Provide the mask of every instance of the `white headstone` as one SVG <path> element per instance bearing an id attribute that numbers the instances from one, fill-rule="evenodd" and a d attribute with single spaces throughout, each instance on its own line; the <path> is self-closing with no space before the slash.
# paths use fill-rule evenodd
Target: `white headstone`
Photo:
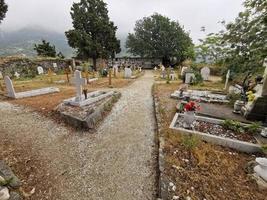
<path id="1" fill-rule="evenodd" d="M 124 77 L 127 78 L 131 78 L 132 76 L 132 72 L 131 68 L 125 68 L 125 70 Z"/>
<path id="2" fill-rule="evenodd" d="M 201 75 L 204 81 L 208 81 L 210 76 L 210 68 L 209 67 L 205 67 L 201 69 Z"/>
<path id="3" fill-rule="evenodd" d="M 81 72 L 77 70 L 75 72 L 75 79 L 76 93 L 77 93 L 75 101 L 79 102 L 82 101 L 82 86 L 87 84 L 85 83 L 87 82 L 85 78 L 82 78 Z"/>
<path id="4" fill-rule="evenodd" d="M 139 72 L 142 72 L 142 67 L 138 67 Z"/>
<path id="5" fill-rule="evenodd" d="M 44 71 L 42 67 L 40 66 L 38 66 L 37 69 L 39 75 L 42 74 L 44 74 Z"/>
<path id="6" fill-rule="evenodd" d="M 57 69 L 58 68 L 57 63 L 53 63 L 54 70 L 55 69 Z"/>
<path id="7" fill-rule="evenodd" d="M 155 66 L 154 71 L 157 71 L 159 69 L 156 67 Z"/>
<path id="8" fill-rule="evenodd" d="M 226 76 L 226 80 L 224 89 L 226 90 L 228 85 L 229 80 L 231 73 L 231 71 L 229 69 Z"/>
<path id="9" fill-rule="evenodd" d="M 3 79 L 3 75 L 1 71 L 0 72 L 0 79 Z"/>
<path id="10" fill-rule="evenodd" d="M 15 72 L 14 76 L 17 78 L 21 77 L 19 76 L 21 75 L 17 72 Z"/>
<path id="11" fill-rule="evenodd" d="M 8 97 L 15 98 L 16 98 L 16 95 L 12 81 L 10 78 L 11 77 L 5 76 L 4 80 L 5 82 L 6 87 L 8 95 Z"/>
<path id="12" fill-rule="evenodd" d="M 185 75 L 185 83 L 188 84 L 192 83 L 192 82 L 195 78 L 195 74 L 192 72 L 187 72 Z"/>

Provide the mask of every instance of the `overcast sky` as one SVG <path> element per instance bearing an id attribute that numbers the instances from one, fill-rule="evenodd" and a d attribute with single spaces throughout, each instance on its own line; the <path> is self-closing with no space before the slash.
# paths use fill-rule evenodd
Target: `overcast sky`
<path id="1" fill-rule="evenodd" d="M 118 34 L 125 34 L 133 30 L 136 20 L 143 18 L 144 16 L 148 16 L 156 12 L 164 15 L 174 20 L 178 20 L 180 24 L 184 26 L 187 31 L 190 31 L 191 36 L 195 42 L 200 38 L 204 38 L 204 34 L 200 30 L 201 26 L 206 26 L 206 33 L 220 31 L 222 28 L 218 21 L 225 20 L 227 22 L 233 20 L 243 8 L 242 3 L 245 0 L 104 0 L 108 5 L 109 13 L 111 20 L 113 20 L 118 28 Z M 22 28 L 26 26 L 39 26 L 60 32 L 64 32 L 71 28 L 70 8 L 74 0 L 6 0 L 6 2 L 9 6 L 9 10 L 6 17 L 0 27 L 3 30 L 12 30 Z"/>

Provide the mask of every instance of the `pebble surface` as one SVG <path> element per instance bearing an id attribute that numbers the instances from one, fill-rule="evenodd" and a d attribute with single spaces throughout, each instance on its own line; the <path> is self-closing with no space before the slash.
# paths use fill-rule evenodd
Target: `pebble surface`
<path id="1" fill-rule="evenodd" d="M 49 199 L 103 200 L 145 200 L 156 199 L 157 188 L 156 183 L 155 130 L 155 123 L 151 90 L 154 81 L 153 72 L 147 71 L 144 76 L 138 79 L 128 87 L 119 90 L 122 94 L 121 99 L 116 103 L 111 112 L 102 123 L 95 134 L 90 134 L 87 132 L 74 132 L 59 124 L 28 109 L 12 105 L 4 102 L 0 102 L 0 115 L 6 117 L 0 117 L 0 138 L 2 133 L 11 139 L 17 140 L 19 146 L 25 142 L 30 142 L 32 146 L 32 150 L 39 155 L 40 159 L 44 159 L 49 161 L 49 170 L 53 170 L 53 173 L 59 175 L 55 184 L 56 192 L 54 189 Z"/>

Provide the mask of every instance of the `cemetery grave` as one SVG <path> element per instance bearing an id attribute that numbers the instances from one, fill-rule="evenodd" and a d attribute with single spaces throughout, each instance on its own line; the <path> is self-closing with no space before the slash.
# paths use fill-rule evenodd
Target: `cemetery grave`
<path id="1" fill-rule="evenodd" d="M 87 83 L 85 78 L 82 78 L 80 71 L 76 70 L 75 73 L 75 83 L 76 97 L 69 99 L 64 100 L 62 104 L 61 104 L 55 109 L 60 115 L 63 120 L 68 124 L 78 129 L 94 129 L 99 121 L 103 119 L 105 112 L 110 111 L 113 105 L 120 97 L 120 93 L 113 91 L 98 91 L 87 94 L 87 89 L 84 93 L 82 89 Z"/>
<path id="2" fill-rule="evenodd" d="M 186 129 L 182 130 L 168 129 L 173 120 L 177 126 L 183 126 L 182 120 L 174 119 L 173 116 L 182 117 L 182 114 L 177 114 L 175 109 L 177 100 L 170 98 L 170 94 L 178 87 L 175 82 L 170 84 L 156 84 L 154 88 L 154 97 L 156 101 L 157 117 L 159 125 L 159 131 L 160 141 L 163 140 L 165 145 L 161 147 L 164 155 L 160 168 L 162 168 L 161 174 L 161 191 L 166 199 L 171 199 L 176 196 L 186 199 L 189 195 L 191 199 L 201 199 L 204 195 L 206 199 L 245 199 L 249 198 L 256 199 L 264 199 L 263 190 L 259 190 L 259 185 L 255 182 L 253 182 L 251 177 L 245 169 L 248 165 L 248 161 L 255 161 L 255 156 L 252 154 L 245 154 L 230 148 L 219 146 L 226 143 L 225 141 L 220 144 L 215 145 L 201 141 L 201 136 L 194 136 L 193 131 Z M 258 143 L 258 138 L 254 138 L 253 134 L 243 135 L 241 133 L 235 134 L 234 131 L 226 129 L 215 121 L 223 123 L 225 121 L 213 118 L 206 121 L 207 117 L 197 117 L 194 128 L 196 132 L 203 132 L 207 134 L 214 134 L 214 137 L 229 137 L 229 141 L 236 140 L 240 140 L 242 144 L 248 142 L 251 152 L 261 151 L 261 144 Z M 222 84 L 213 84 L 208 82 L 201 86 L 193 86 L 194 90 L 204 90 L 212 88 L 214 90 L 221 90 Z M 217 104 L 212 104 L 211 112 L 219 106 Z M 200 103 L 200 108 L 202 104 L 209 106 L 209 103 Z M 264 154 L 258 153 L 256 155 L 260 157 Z M 232 188 L 235 188 L 235 193 L 232 193 Z M 180 134 L 185 131 L 188 134 Z M 244 122 L 249 122 L 245 118 Z M 218 111 L 222 114 L 223 110 Z M 224 103 L 223 107 L 228 105 Z M 214 110 L 213 115 L 216 111 Z M 231 112 L 234 117 L 235 115 Z"/>

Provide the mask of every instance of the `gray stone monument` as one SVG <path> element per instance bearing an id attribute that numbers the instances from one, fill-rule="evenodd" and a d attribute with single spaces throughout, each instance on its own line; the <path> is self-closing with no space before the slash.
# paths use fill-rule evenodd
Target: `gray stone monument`
<path id="1" fill-rule="evenodd" d="M 75 72 L 75 80 L 76 92 L 76 96 L 75 101 L 79 102 L 82 101 L 83 97 L 82 99 L 82 86 L 86 85 L 87 82 L 85 78 L 82 78 L 81 72 L 77 70 Z"/>
<path id="2" fill-rule="evenodd" d="M 6 76 L 5 77 L 4 79 L 7 91 L 7 93 L 8 97 L 15 98 L 16 98 L 16 95 L 13 84 L 10 78 L 11 77 Z"/>
<path id="3" fill-rule="evenodd" d="M 53 68 L 56 69 L 58 68 L 57 63 L 53 63 Z"/>
<path id="4" fill-rule="evenodd" d="M 195 74 L 192 72 L 186 72 L 185 75 L 185 83 L 188 84 L 189 84 L 193 82 L 195 78 Z"/>
<path id="5" fill-rule="evenodd" d="M 209 67 L 205 67 L 201 69 L 201 75 L 204 81 L 208 81 L 210 76 L 210 68 Z"/>

